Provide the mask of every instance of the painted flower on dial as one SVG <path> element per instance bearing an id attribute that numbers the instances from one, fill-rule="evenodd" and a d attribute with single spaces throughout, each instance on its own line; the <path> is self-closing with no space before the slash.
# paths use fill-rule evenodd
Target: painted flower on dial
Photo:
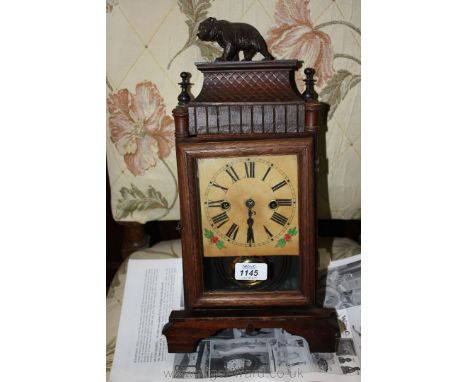
<path id="1" fill-rule="evenodd" d="M 275 16 L 277 26 L 269 30 L 267 39 L 267 43 L 271 50 L 279 56 L 286 58 L 304 60 L 304 67 L 311 67 L 315 69 L 317 80 L 317 86 L 320 87 L 326 83 L 332 76 L 334 71 L 333 66 L 333 58 L 334 54 L 330 37 L 325 33 L 314 28 L 310 19 L 309 4 L 309 0 L 298 0 L 294 1 L 282 0 L 278 0 L 276 7 Z"/>
<path id="2" fill-rule="evenodd" d="M 284 248 L 288 242 L 292 240 L 293 236 L 296 236 L 298 233 L 297 227 L 295 227 L 290 229 L 284 234 L 283 238 L 279 239 L 275 247 L 277 247 Z"/>
<path id="3" fill-rule="evenodd" d="M 155 84 L 149 81 L 145 81 L 136 85 L 136 90 L 135 94 L 130 93 L 128 89 L 123 89 L 109 95 L 107 102 L 109 114 L 110 138 L 115 145 L 118 151 L 124 158 L 127 167 L 133 175 L 142 175 L 149 169 L 156 166 L 158 159 L 166 158 L 169 154 L 174 145 L 173 121 L 171 117 L 166 114 L 164 102 Z"/>
<path id="4" fill-rule="evenodd" d="M 211 230 L 205 228 L 204 231 L 204 236 L 209 239 L 211 243 L 216 245 L 216 247 L 220 250 L 224 248 L 225 248 L 224 241 L 221 240 L 216 236 L 214 234 Z"/>

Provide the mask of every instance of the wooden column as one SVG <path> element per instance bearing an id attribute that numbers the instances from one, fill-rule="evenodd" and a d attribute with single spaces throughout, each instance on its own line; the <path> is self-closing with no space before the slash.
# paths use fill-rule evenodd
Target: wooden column
<path id="1" fill-rule="evenodd" d="M 172 112 L 173 116 L 175 125 L 175 136 L 177 140 L 185 138 L 189 136 L 189 125 L 188 108 L 184 106 L 176 106 Z"/>
<path id="2" fill-rule="evenodd" d="M 322 108 L 322 104 L 316 100 L 313 100 L 306 102 L 305 130 L 316 133 L 318 132 L 320 113 Z"/>
<path id="3" fill-rule="evenodd" d="M 129 256 L 134 252 L 149 247 L 149 235 L 145 234 L 144 224 L 139 223 L 135 222 L 118 222 L 123 228 L 123 239 L 121 253 L 122 259 L 125 259 Z"/>

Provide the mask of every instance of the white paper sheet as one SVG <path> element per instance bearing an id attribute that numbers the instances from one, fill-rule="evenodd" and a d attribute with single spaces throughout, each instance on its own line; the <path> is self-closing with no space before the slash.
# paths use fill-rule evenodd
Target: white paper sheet
<path id="1" fill-rule="evenodd" d="M 174 355 L 167 352 L 167 345 L 166 338 L 161 333 L 164 324 L 168 322 L 168 318 L 171 311 L 181 309 L 180 305 L 182 290 L 182 272 L 180 259 L 166 259 L 162 260 L 130 260 L 128 264 L 127 277 L 115 353 L 110 378 L 111 382 L 155 381 L 160 380 L 163 373 L 164 365 L 168 365 L 167 370 L 172 366 Z"/>

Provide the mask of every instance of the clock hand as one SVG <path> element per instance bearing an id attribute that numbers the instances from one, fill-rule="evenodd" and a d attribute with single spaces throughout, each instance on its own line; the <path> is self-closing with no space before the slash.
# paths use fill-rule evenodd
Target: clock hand
<path id="1" fill-rule="evenodd" d="M 252 199 L 248 199 L 245 204 L 248 209 L 248 213 L 247 226 L 248 224 L 247 233 L 247 243 L 252 244 L 250 243 L 254 243 L 254 239 L 253 228 L 254 221 L 252 217 L 255 213 L 252 209 L 255 204 L 255 203 Z"/>
<path id="2" fill-rule="evenodd" d="M 252 228 L 254 221 L 252 218 L 253 212 L 253 211 L 249 209 L 248 213 L 249 217 L 247 221 L 248 226 L 247 233 L 247 242 L 250 243 L 254 242 L 253 228 Z"/>

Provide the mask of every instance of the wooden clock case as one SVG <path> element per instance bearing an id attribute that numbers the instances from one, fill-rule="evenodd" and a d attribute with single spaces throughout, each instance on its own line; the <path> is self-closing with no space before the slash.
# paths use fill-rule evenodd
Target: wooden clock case
<path id="1" fill-rule="evenodd" d="M 300 64 L 295 60 L 273 61 L 197 63 L 197 68 L 204 73 L 204 84 L 198 97 L 192 102 L 186 92 L 187 74 L 183 75 L 181 102 L 173 111 L 175 123 L 176 149 L 179 182 L 184 283 L 185 310 L 172 312 L 163 332 L 167 339 L 169 352 L 194 352 L 200 340 L 227 328 L 238 328 L 250 331 L 261 328 L 283 328 L 292 334 L 302 336 L 308 341 L 311 352 L 333 352 L 339 333 L 336 312 L 332 309 L 319 308 L 316 304 L 317 240 L 316 193 L 316 150 L 317 132 L 322 104 L 313 98 L 313 72 L 309 69 L 306 92 L 301 96 L 295 84 L 294 75 Z M 299 290 L 283 291 L 205 291 L 203 280 L 203 241 L 196 168 L 198 158 L 270 155 L 296 154 L 298 159 L 299 197 L 300 277 Z"/>

